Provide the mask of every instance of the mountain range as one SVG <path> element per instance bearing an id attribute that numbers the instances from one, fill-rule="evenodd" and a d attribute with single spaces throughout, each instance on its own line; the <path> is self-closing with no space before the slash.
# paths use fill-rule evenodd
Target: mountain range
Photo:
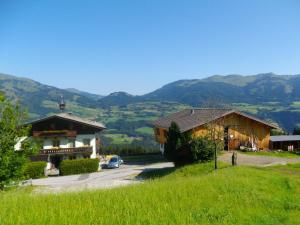
<path id="1" fill-rule="evenodd" d="M 123 137 L 129 142 L 141 140 L 139 134 L 144 138 L 152 133 L 150 121 L 156 118 L 181 109 L 189 107 L 201 107 L 206 106 L 208 99 L 215 99 L 219 103 L 225 104 L 260 117 L 277 123 L 286 130 L 291 131 L 296 123 L 300 123 L 300 75 L 278 75 L 271 73 L 260 74 L 247 76 L 237 75 L 231 75 L 223 76 L 217 75 L 202 79 L 181 80 L 170 83 L 150 93 L 138 96 L 123 92 L 116 92 L 106 96 L 99 95 L 81 91 L 73 88 L 66 89 L 62 89 L 42 84 L 32 80 L 4 74 L 0 74 L 0 88 L 6 95 L 10 99 L 14 101 L 18 100 L 24 106 L 28 109 L 31 120 L 51 113 L 55 113 L 59 111 L 57 104 L 62 94 L 66 102 L 68 110 L 85 117 L 102 121 L 112 128 L 108 132 L 111 137 L 115 137 L 111 134 L 125 135 Z"/>
<path id="2" fill-rule="evenodd" d="M 216 75 L 204 79 L 180 80 L 166 85 L 150 93 L 140 96 L 134 96 L 127 93 L 121 92 L 114 93 L 101 99 L 99 102 L 104 105 L 126 104 L 134 102 L 145 101 L 175 101 L 191 105 L 195 107 L 200 106 L 206 102 L 208 98 L 216 98 L 221 100 L 226 103 L 240 103 L 259 104 L 263 102 L 291 102 L 300 100 L 300 75 L 278 75 L 271 73 L 264 74 L 261 74 L 249 76 L 233 75 L 224 76 Z"/>

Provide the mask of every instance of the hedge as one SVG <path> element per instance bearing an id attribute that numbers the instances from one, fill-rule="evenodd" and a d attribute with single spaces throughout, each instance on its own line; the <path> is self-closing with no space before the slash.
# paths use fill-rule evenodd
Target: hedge
<path id="1" fill-rule="evenodd" d="M 24 174 L 25 177 L 27 178 L 31 178 L 35 179 L 36 178 L 40 178 L 45 176 L 44 171 L 44 170 L 46 166 L 46 162 L 44 161 L 39 161 L 35 162 L 30 162 L 25 165 Z"/>
<path id="2" fill-rule="evenodd" d="M 63 160 L 60 165 L 59 169 L 60 173 L 60 175 L 68 175 L 85 173 L 89 173 L 98 171 L 99 165 L 99 159 L 78 159 L 74 160 Z"/>

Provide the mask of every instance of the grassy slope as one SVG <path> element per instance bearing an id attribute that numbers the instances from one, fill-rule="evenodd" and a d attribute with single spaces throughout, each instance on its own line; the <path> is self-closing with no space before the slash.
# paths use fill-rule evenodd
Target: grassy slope
<path id="1" fill-rule="evenodd" d="M 167 171 L 155 175 L 166 175 L 161 178 L 149 181 L 144 184 L 110 190 L 54 195 L 34 195 L 24 191 L 13 191 L 0 194 L 0 224 L 94 224 L 221 224 L 299 224 L 300 208 L 300 165 L 268 168 L 234 167 L 224 167 L 216 172 L 211 171 L 212 164 L 188 166 L 174 171 Z M 166 172 L 172 172 L 169 176 Z"/>

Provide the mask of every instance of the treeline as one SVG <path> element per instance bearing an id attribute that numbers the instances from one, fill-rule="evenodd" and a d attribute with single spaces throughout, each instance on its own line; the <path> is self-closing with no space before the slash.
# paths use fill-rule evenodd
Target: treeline
<path id="1" fill-rule="evenodd" d="M 147 147 L 131 145 L 109 145 L 111 146 L 102 147 L 100 150 L 100 154 L 108 155 L 110 154 L 114 154 L 122 156 L 138 155 L 147 154 L 159 154 L 160 152 L 158 147 Z"/>
<path id="2" fill-rule="evenodd" d="M 123 119 L 118 119 L 117 121 L 108 123 L 105 125 L 110 128 L 109 129 L 113 130 L 117 130 L 118 133 L 123 133 L 133 137 L 142 136 L 142 134 L 136 132 L 135 129 L 142 127 L 146 127 L 147 126 L 152 127 L 152 126 L 151 122 L 145 120 L 131 121 L 127 121 Z"/>

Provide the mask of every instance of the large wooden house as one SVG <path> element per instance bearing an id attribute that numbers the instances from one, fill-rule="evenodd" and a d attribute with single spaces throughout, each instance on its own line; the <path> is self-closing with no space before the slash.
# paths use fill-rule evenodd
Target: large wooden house
<path id="1" fill-rule="evenodd" d="M 26 124 L 31 126 L 30 137 L 36 139 L 42 146 L 39 154 L 30 158 L 34 161 L 38 161 L 42 160 L 48 162 L 47 169 L 59 168 L 58 167 L 61 161 L 67 159 L 90 158 L 95 158 L 100 146 L 100 132 L 106 128 L 102 123 L 96 122 L 81 118 L 70 113 L 59 113 Z M 20 144 L 16 148 L 20 148 Z"/>
<path id="2" fill-rule="evenodd" d="M 160 144 L 160 149 L 163 153 L 168 130 L 172 122 L 175 122 L 179 127 L 181 133 L 190 132 L 195 137 L 200 137 L 209 136 L 213 126 L 213 128 L 218 131 L 218 138 L 223 141 L 225 150 L 231 150 L 238 149 L 242 146 L 246 146 L 255 149 L 269 149 L 270 135 L 270 130 L 277 127 L 267 122 L 247 114 L 235 110 L 227 109 L 219 109 L 203 108 L 201 109 L 187 109 L 159 119 L 153 122 L 156 141 Z"/>

